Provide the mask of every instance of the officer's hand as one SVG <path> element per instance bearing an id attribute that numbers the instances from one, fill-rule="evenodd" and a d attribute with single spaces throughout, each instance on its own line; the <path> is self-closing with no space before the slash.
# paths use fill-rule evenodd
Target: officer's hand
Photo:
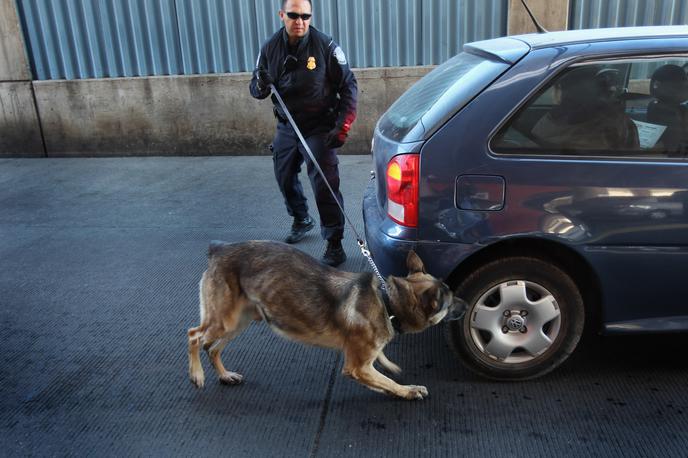
<path id="1" fill-rule="evenodd" d="M 328 133 L 326 140 L 326 144 L 328 148 L 339 148 L 343 146 L 346 141 L 348 134 L 349 129 L 347 125 L 343 126 L 337 126 Z"/>
<path id="2" fill-rule="evenodd" d="M 257 71 L 257 78 L 259 89 L 264 90 L 270 86 L 270 84 L 275 84 L 271 76 L 264 67 L 260 66 Z"/>

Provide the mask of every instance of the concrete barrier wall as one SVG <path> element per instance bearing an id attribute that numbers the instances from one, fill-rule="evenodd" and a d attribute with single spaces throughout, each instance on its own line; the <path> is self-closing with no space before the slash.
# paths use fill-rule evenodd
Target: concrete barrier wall
<path id="1" fill-rule="evenodd" d="M 31 83 L 26 81 L 0 83 L 0 156 L 44 157 L 44 151 L 33 98 L 31 91 Z"/>
<path id="2" fill-rule="evenodd" d="M 251 97 L 248 90 L 250 73 L 140 78 L 32 81 L 17 12 L 15 0 L 0 0 L 0 157 L 171 155 L 216 155 L 269 154 L 267 147 L 272 139 L 275 123 L 270 100 L 258 101 Z M 351 131 L 349 141 L 339 152 L 345 154 L 364 154 L 369 152 L 373 130 L 378 117 L 407 89 L 433 67 L 354 69 L 359 83 L 358 118 Z"/>
<path id="3" fill-rule="evenodd" d="M 271 141 L 275 125 L 270 100 L 257 101 L 248 94 L 249 73 L 236 74 L 32 82 L 19 22 L 15 0 L 0 0 L 0 157 L 63 156 L 188 155 L 268 154 L 267 146 Z M 359 84 L 359 100 L 358 117 L 345 147 L 340 151 L 344 154 L 364 154 L 369 152 L 373 130 L 378 117 L 406 90 L 433 67 L 401 67 L 395 68 L 355 69 Z M 529 0 L 529 5 L 542 20 L 544 26 L 554 30 L 566 27 L 569 0 Z M 510 0 L 509 33 L 523 33 L 532 26 L 519 0 Z"/>
<path id="4" fill-rule="evenodd" d="M 0 0 L 0 157 L 7 156 L 44 156 L 45 154 L 41 138 L 40 128 L 33 97 L 31 83 L 31 75 L 21 34 L 21 30 L 14 0 Z"/>
<path id="5" fill-rule="evenodd" d="M 22 38 L 21 29 L 17 12 L 16 5 L 14 0 L 0 0 L 0 81 L 31 80 L 31 75 Z"/>
<path id="6" fill-rule="evenodd" d="M 248 90 L 250 73 L 241 74 L 55 81 L 35 81 L 33 85 L 48 156 L 203 155 L 270 154 L 266 146 L 271 142 L 275 124 L 270 99 L 259 101 L 251 97 Z M 429 71 L 432 67 L 404 67 L 385 69 L 356 69 L 355 73 L 359 84 L 358 118 L 352 129 L 349 140 L 340 153 L 347 154 L 368 153 L 375 123 L 381 114 L 411 85 Z"/>

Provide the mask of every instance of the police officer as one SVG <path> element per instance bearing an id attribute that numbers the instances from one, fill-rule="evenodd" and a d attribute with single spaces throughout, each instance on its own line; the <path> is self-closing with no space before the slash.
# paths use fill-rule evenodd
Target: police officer
<path id="1" fill-rule="evenodd" d="M 250 85 L 251 96 L 261 100 L 270 95 L 270 83 L 275 85 L 342 206 L 343 200 L 339 187 L 338 157 L 335 150 L 343 145 L 356 115 L 357 83 L 341 48 L 328 36 L 310 26 L 312 15 L 311 0 L 283 0 L 279 16 L 285 25 L 263 44 Z M 321 235 L 328 243 L 322 262 L 335 267 L 347 259 L 342 245 L 344 218 L 334 198 L 304 149 L 281 107 L 273 95 L 273 111 L 278 122 L 272 146 L 275 175 L 289 214 L 294 218 L 291 230 L 285 241 L 292 244 L 299 241 L 316 225 L 308 213 L 308 207 L 298 175 L 305 159 L 309 177 L 320 215 Z"/>

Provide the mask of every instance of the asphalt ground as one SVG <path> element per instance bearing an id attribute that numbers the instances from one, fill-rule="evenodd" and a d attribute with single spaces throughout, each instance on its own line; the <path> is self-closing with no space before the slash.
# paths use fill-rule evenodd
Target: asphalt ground
<path id="1" fill-rule="evenodd" d="M 590 337 L 564 366 L 544 378 L 523 383 L 495 383 L 472 376 L 458 363 L 446 345 L 441 325 L 421 334 L 400 336 L 387 347 L 386 355 L 404 369 L 397 381 L 428 386 L 430 397 L 416 402 L 397 400 L 369 390 L 340 375 L 342 359 L 336 351 L 301 346 L 273 335 L 263 323 L 254 323 L 223 351 L 226 366 L 245 375 L 244 385 L 232 387 L 219 384 L 204 354 L 206 388 L 195 390 L 187 378 L 186 329 L 198 324 L 198 281 L 206 265 L 205 254 L 209 240 L 282 239 L 291 223 L 275 185 L 270 157 L 196 157 L 192 158 L 0 159 L 0 454 L 7 456 L 432 456 L 634 456 L 688 456 L 688 339 L 684 336 Z M 370 156 L 343 156 L 340 163 L 343 195 L 353 223 L 362 231 L 360 204 L 371 166 Z M 368 268 L 348 230 L 344 244 L 349 256 L 343 270 L 359 271 Z M 318 258 L 325 248 L 316 230 L 297 246 Z"/>

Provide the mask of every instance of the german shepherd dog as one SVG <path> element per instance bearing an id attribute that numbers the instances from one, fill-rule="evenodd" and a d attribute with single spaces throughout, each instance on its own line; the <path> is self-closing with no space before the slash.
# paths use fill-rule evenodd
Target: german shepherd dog
<path id="1" fill-rule="evenodd" d="M 373 390 L 412 400 L 425 398 L 429 394 L 425 386 L 400 385 L 376 370 L 373 364 L 376 360 L 385 370 L 397 374 L 402 370 L 385 357 L 383 350 L 397 331 L 409 333 L 418 332 L 438 323 L 449 314 L 455 317 L 464 314 L 466 303 L 455 298 L 447 285 L 425 272 L 421 259 L 412 250 L 407 257 L 408 277 L 390 276 L 387 281 L 387 298 L 380 288 L 380 281 L 371 273 L 353 273 L 340 271 L 320 263 L 308 255 L 286 244 L 269 241 L 250 241 L 233 244 L 212 241 L 209 248 L 209 264 L 200 281 L 200 326 L 188 330 L 189 375 L 192 383 L 200 389 L 204 384 L 204 373 L 200 358 L 200 347 L 206 350 L 221 382 L 232 385 L 242 383 L 243 376 L 224 367 L 220 356 L 224 347 L 253 321 L 264 320 L 277 334 L 302 343 L 341 350 L 345 357 L 343 373 Z"/>

